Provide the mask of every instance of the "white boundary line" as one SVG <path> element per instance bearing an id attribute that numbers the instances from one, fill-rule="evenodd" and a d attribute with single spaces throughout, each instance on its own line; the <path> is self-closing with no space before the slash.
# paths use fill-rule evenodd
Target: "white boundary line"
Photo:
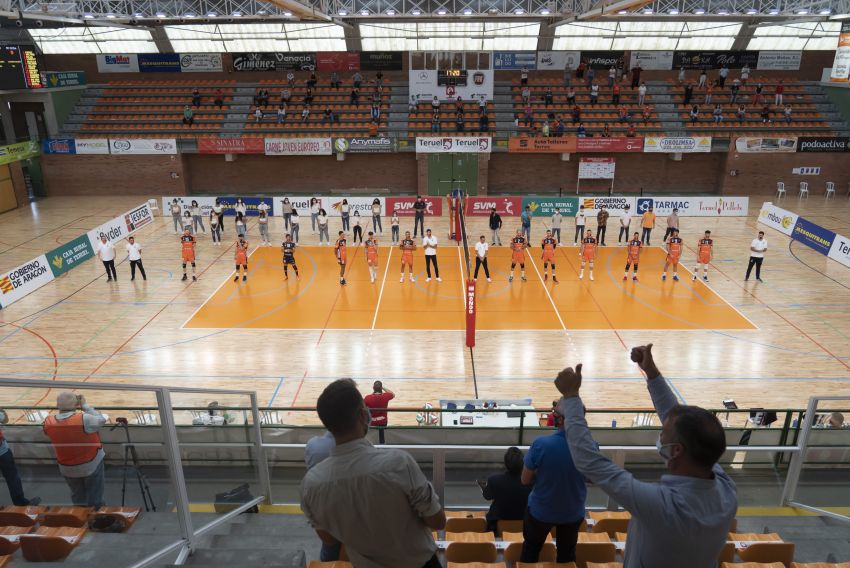
<path id="1" fill-rule="evenodd" d="M 528 260 L 534 268 L 540 282 L 545 291 L 556 314 L 564 332 L 569 335 L 560 313 L 556 306 L 547 286 L 540 273 L 533 258 L 528 253 Z"/>
<path id="2" fill-rule="evenodd" d="M 460 280 L 462 291 L 461 297 L 463 306 L 464 314 L 466 311 L 466 280 L 463 269 L 463 261 L 462 256 L 460 252 L 461 246 L 457 246 L 458 258 L 460 270 Z"/>
<path id="3" fill-rule="evenodd" d="M 390 261 L 391 257 L 394 247 L 390 247 L 390 251 L 387 257 L 386 262 L 385 271 L 381 285 L 381 287 L 375 310 L 375 312 L 371 326 L 371 331 L 375 330 L 376 321 L 378 316 L 380 306 L 388 272 L 390 265 Z"/>

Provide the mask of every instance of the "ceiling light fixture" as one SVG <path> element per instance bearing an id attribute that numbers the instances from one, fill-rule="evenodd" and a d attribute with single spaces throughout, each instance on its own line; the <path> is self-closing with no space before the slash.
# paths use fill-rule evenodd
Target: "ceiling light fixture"
<path id="1" fill-rule="evenodd" d="M 724 9 L 722 9 L 718 11 L 718 15 L 725 16 L 729 14 L 728 10 Z"/>
<path id="2" fill-rule="evenodd" d="M 699 9 L 694 10 L 694 14 L 697 15 L 704 15 L 706 11 L 706 10 L 702 8 L 697 8 Z"/>
<path id="3" fill-rule="evenodd" d="M 514 10 L 514 13 L 517 15 L 521 15 L 525 13 L 525 12 L 522 8 L 518 8 Z"/>
<path id="4" fill-rule="evenodd" d="M 106 13 L 106 18 L 110 19 L 114 19 L 116 17 L 115 14 L 109 13 L 107 15 Z"/>
<path id="5" fill-rule="evenodd" d="M 472 15 L 472 10 L 469 8 L 467 8 L 463 10 L 463 15 L 468 16 Z"/>
<path id="6" fill-rule="evenodd" d="M 809 13 L 809 11 L 805 9 L 799 9 L 801 10 L 797 10 L 796 13 L 798 15 L 805 15 Z"/>
<path id="7" fill-rule="evenodd" d="M 234 17 L 241 17 L 242 15 L 242 13 L 238 11 L 236 11 L 232 13 L 233 18 Z"/>
<path id="8" fill-rule="evenodd" d="M 442 9 L 438 9 L 437 14 L 441 16 L 445 16 L 447 13 L 447 11 L 445 9 L 441 8 Z"/>
<path id="9" fill-rule="evenodd" d="M 674 8 L 672 9 L 670 9 L 668 13 L 671 15 L 677 15 L 680 13 L 678 9 Z"/>
<path id="10" fill-rule="evenodd" d="M 412 15 L 417 16 L 421 15 L 421 10 L 417 8 L 415 10 L 414 8 L 411 12 Z"/>
<path id="11" fill-rule="evenodd" d="M 95 17 L 90 13 L 85 13 L 83 17 L 86 19 L 92 19 Z"/>
<path id="12" fill-rule="evenodd" d="M 360 12 L 361 15 L 363 16 L 367 16 L 369 15 L 369 11 L 366 9 L 362 9 Z"/>
<path id="13" fill-rule="evenodd" d="M 347 10 L 343 9 L 341 9 L 338 11 L 338 15 L 341 16 L 347 16 L 348 14 Z"/>
<path id="14" fill-rule="evenodd" d="M 283 15 L 288 18 L 293 16 L 292 12 L 286 11 Z M 266 12 L 262 10 L 258 12 L 258 14 L 265 15 Z"/>
<path id="15" fill-rule="evenodd" d="M 386 12 L 387 15 L 390 16 L 394 16 L 396 13 L 397 12 L 393 9 L 388 9 Z"/>
<path id="16" fill-rule="evenodd" d="M 755 8 L 750 8 L 746 10 L 746 14 L 749 15 L 754 15 L 758 13 L 758 10 Z"/>
<path id="17" fill-rule="evenodd" d="M 215 12 L 213 11 L 211 11 L 207 13 L 207 17 L 213 18 L 217 17 L 218 14 Z"/>
<path id="18" fill-rule="evenodd" d="M 819 15 L 830 15 L 831 13 L 831 9 L 827 8 L 822 10 L 819 12 Z"/>
<path id="19" fill-rule="evenodd" d="M 547 8 L 543 8 L 540 12 L 541 15 L 550 15 L 551 11 Z"/>
<path id="20" fill-rule="evenodd" d="M 628 11 L 626 10 L 620 10 L 616 13 L 619 15 L 624 15 L 628 13 Z"/>

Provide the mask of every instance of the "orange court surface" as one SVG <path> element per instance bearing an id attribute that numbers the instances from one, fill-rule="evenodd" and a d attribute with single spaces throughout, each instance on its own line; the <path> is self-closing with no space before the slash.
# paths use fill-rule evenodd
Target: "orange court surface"
<path id="1" fill-rule="evenodd" d="M 332 247 L 299 247 L 295 255 L 301 272 L 297 281 L 290 268 L 290 280 L 284 280 L 279 248 L 257 247 L 249 258 L 249 280 L 233 282 L 230 276 L 184 325 L 188 328 L 242 328 L 384 330 L 465 330 L 465 305 L 464 258 L 461 249 L 451 244 L 442 246 L 438 255 L 442 280 L 426 282 L 424 253 L 418 250 L 414 256 L 415 281 L 399 282 L 399 249 L 382 246 L 378 281 L 371 283 L 362 247 L 350 247 L 345 287 L 338 283 L 338 266 Z M 621 280 L 627 252 L 623 247 L 599 247 L 594 281 L 578 279 L 580 264 L 576 247 L 557 248 L 555 257 L 560 283 L 544 280 L 539 248 L 526 251 L 526 282 L 521 281 L 519 265 L 513 282 L 509 282 L 510 250 L 493 246 L 489 254 L 492 282 L 487 282 L 482 269 L 477 282 L 477 330 L 510 330 L 715 329 L 752 329 L 756 327 L 701 280 L 691 281 L 691 273 L 681 266 L 680 281 L 658 279 L 666 254 L 659 246 L 644 249 L 640 263 L 646 277 L 638 282 Z"/>

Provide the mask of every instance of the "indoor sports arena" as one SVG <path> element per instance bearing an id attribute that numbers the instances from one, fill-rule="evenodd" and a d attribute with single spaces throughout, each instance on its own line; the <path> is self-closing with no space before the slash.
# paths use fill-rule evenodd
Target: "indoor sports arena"
<path id="1" fill-rule="evenodd" d="M 0 1 L 0 474 L 0 568 L 20 568 L 41 561 L 75 567 L 499 568 L 849 568 L 850 554 L 850 0 L 81 0 L 73 2 Z"/>

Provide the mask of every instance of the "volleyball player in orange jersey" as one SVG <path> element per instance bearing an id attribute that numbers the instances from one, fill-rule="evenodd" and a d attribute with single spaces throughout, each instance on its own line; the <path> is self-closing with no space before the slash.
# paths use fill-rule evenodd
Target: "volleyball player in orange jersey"
<path id="1" fill-rule="evenodd" d="M 366 252 L 366 259 L 370 274 L 371 283 L 375 282 L 377 277 L 378 263 L 378 243 L 374 233 L 370 231 L 364 244 Z"/>
<path id="2" fill-rule="evenodd" d="M 662 274 L 662 281 L 666 280 L 666 274 L 668 266 L 671 264 L 673 265 L 673 280 L 678 282 L 679 278 L 677 272 L 679 262 L 683 246 L 683 242 L 679 236 L 679 230 L 673 227 L 671 236 L 667 242 L 667 250 L 668 254 L 666 259 L 664 268 Z"/>
<path id="3" fill-rule="evenodd" d="M 404 239 L 401 242 L 400 247 L 402 251 L 401 264 L 401 275 L 400 282 L 404 282 L 404 270 L 406 264 L 408 268 L 411 282 L 415 282 L 413 267 L 413 253 L 416 249 L 415 241 L 411 238 L 410 231 L 406 231 Z"/>
<path id="4" fill-rule="evenodd" d="M 347 242 L 344 231 L 339 231 L 338 238 L 335 243 L 334 249 L 338 264 L 340 265 L 340 285 L 346 285 L 346 281 L 344 277 L 347 259 Z"/>
<path id="5" fill-rule="evenodd" d="M 596 253 L 597 243 L 596 239 L 594 238 L 591 230 L 588 230 L 580 246 L 581 268 L 579 276 L 579 280 L 583 279 L 585 265 L 589 263 L 589 278 L 592 282 L 594 280 L 593 273 L 594 261 Z"/>
<path id="6" fill-rule="evenodd" d="M 192 277 L 193 281 L 197 280 L 195 273 L 196 265 L 195 260 L 195 249 L 196 239 L 191 233 L 189 229 L 184 229 L 183 234 L 181 237 L 182 249 L 182 261 L 183 275 L 182 280 L 187 281 L 187 275 L 186 271 L 187 263 L 191 263 L 193 275 Z"/>
<path id="7" fill-rule="evenodd" d="M 635 232 L 632 239 L 627 242 L 627 259 L 623 280 L 627 280 L 630 267 L 632 264 L 634 269 L 632 278 L 635 282 L 639 281 L 637 276 L 639 260 L 642 244 L 639 238 L 639 233 Z"/>
<path id="8" fill-rule="evenodd" d="M 548 279 L 547 269 L 549 264 L 551 263 L 551 271 L 554 284 L 559 282 L 555 274 L 555 260 L 554 256 L 557 243 L 556 239 L 552 235 L 551 230 L 547 230 L 546 235 L 542 241 L 542 257 L 544 269 L 544 282 Z"/>
<path id="9" fill-rule="evenodd" d="M 247 281 L 248 261 L 248 243 L 245 239 L 243 234 L 239 234 L 236 244 L 235 255 L 236 275 L 233 282 L 239 281 L 240 267 L 242 270 L 242 281 Z"/>
<path id="10" fill-rule="evenodd" d="M 697 264 L 695 267 L 692 280 L 696 280 L 698 275 L 699 265 L 702 264 L 703 268 L 703 280 L 708 283 L 708 278 L 707 274 L 708 264 L 712 261 L 713 255 L 713 239 L 711 239 L 711 230 L 706 230 L 703 238 L 698 241 L 698 251 Z"/>
<path id="11" fill-rule="evenodd" d="M 523 236 L 522 230 L 518 229 L 515 236 L 511 242 L 512 258 L 511 265 L 511 269 L 509 277 L 509 282 L 512 282 L 514 277 L 514 271 L 516 264 L 520 264 L 521 274 L 521 279 L 523 282 L 527 281 L 524 268 L 525 252 L 524 252 L 528 245 L 527 241 Z"/>

